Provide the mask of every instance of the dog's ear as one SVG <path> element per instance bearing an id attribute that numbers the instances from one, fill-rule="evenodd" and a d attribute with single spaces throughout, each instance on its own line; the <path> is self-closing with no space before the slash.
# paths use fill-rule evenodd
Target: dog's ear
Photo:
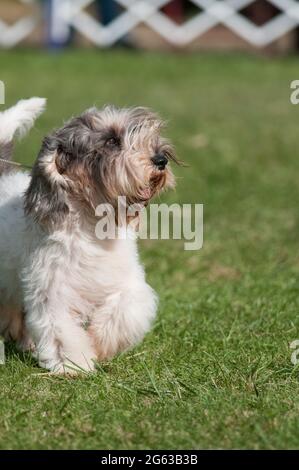
<path id="1" fill-rule="evenodd" d="M 61 176 L 62 166 L 66 164 L 67 155 L 63 155 L 59 147 L 59 143 L 55 135 L 44 138 L 42 147 L 32 171 L 32 176 L 30 184 L 25 194 L 24 208 L 27 215 L 31 215 L 35 221 L 45 227 L 54 227 L 63 222 L 69 213 L 69 207 L 67 201 L 67 190 L 64 178 Z M 56 165 L 59 160 L 60 166 Z"/>

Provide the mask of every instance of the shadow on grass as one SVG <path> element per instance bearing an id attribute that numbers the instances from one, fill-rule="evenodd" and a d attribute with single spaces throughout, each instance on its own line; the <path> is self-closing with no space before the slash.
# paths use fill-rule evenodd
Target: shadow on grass
<path id="1" fill-rule="evenodd" d="M 16 360 L 25 364 L 29 367 L 38 367 L 38 364 L 36 360 L 32 355 L 30 352 L 25 352 L 21 351 L 16 347 L 15 343 L 8 341 L 10 342 L 5 342 L 5 359 L 7 363 L 7 361 Z"/>

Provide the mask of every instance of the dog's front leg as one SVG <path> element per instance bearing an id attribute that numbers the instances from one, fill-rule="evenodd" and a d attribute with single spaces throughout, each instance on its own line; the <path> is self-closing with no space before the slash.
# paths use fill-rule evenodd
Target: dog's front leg
<path id="1" fill-rule="evenodd" d="M 34 354 L 40 366 L 56 373 L 74 373 L 82 371 L 92 371 L 94 368 L 94 362 L 96 355 L 90 337 L 83 327 L 76 323 L 70 314 L 58 306 L 50 305 L 48 300 L 44 305 L 40 304 L 37 308 L 27 304 L 26 322 L 27 328 L 33 338 L 35 345 L 35 350 Z"/>
<path id="2" fill-rule="evenodd" d="M 102 307 L 97 310 L 93 316 L 89 331 L 95 345 L 98 359 L 103 360 L 111 358 L 116 354 L 132 347 L 143 339 L 144 335 L 149 329 L 156 313 L 157 303 L 157 298 L 150 286 L 143 282 L 139 282 L 108 296 Z"/>
<path id="3" fill-rule="evenodd" d="M 44 254 L 40 252 L 35 258 L 30 267 L 25 273 L 24 294 L 26 316 L 25 319 L 27 328 L 35 344 L 35 355 L 40 366 L 56 373 L 74 373 L 82 371 L 90 371 L 94 369 L 94 362 L 96 355 L 90 336 L 80 323 L 80 317 L 72 312 L 72 305 L 79 305 L 80 299 L 75 290 L 70 290 L 70 286 L 65 283 L 65 279 L 69 279 L 65 271 L 65 262 L 62 258 L 53 258 L 51 267 L 46 261 L 42 262 Z M 51 253 L 48 253 L 47 258 L 51 260 Z"/>
<path id="4" fill-rule="evenodd" d="M 56 373 L 74 373 L 82 371 L 92 371 L 94 368 L 94 362 L 96 355 L 89 336 L 82 326 L 77 324 L 68 312 L 58 309 L 53 310 L 53 306 L 47 305 L 41 305 L 37 308 L 32 308 L 27 304 L 26 322 L 27 328 L 33 338 L 35 345 L 35 350 L 34 354 L 40 366 Z"/>

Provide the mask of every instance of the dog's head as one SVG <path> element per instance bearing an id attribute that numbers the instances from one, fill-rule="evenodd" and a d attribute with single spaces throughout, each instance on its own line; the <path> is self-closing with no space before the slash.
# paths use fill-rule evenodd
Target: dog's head
<path id="1" fill-rule="evenodd" d="M 170 161 L 178 162 L 175 156 L 173 148 L 161 135 L 163 123 L 157 115 L 145 108 L 119 109 L 109 106 L 100 110 L 93 108 L 67 122 L 63 127 L 44 139 L 41 151 L 33 169 L 31 183 L 25 196 L 25 210 L 34 216 L 39 223 L 56 223 L 66 218 L 75 205 L 93 211 L 98 204 L 105 202 L 116 206 L 118 196 L 125 196 L 128 204 L 141 203 L 145 205 L 157 192 L 174 186 L 174 177 L 169 165 Z"/>

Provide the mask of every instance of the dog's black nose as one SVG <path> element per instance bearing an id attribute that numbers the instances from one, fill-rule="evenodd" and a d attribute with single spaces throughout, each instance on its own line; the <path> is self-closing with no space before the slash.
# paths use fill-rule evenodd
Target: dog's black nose
<path id="1" fill-rule="evenodd" d="M 156 154 L 155 156 L 151 158 L 152 161 L 155 166 L 160 170 L 164 170 L 168 162 L 168 160 L 164 154 Z"/>

